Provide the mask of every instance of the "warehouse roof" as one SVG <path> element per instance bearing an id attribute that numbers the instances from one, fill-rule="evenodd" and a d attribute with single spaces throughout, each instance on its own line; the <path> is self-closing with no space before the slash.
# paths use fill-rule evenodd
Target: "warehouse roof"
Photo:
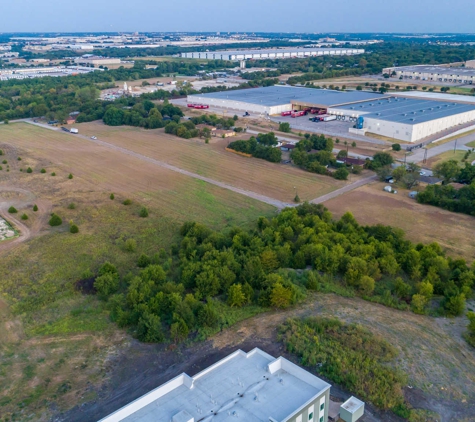
<path id="1" fill-rule="evenodd" d="M 374 100 L 386 98 L 380 94 L 357 91 L 341 91 L 298 87 L 284 86 L 270 86 L 250 89 L 230 90 L 220 92 L 192 95 L 188 97 L 191 101 L 194 97 L 209 98 L 225 101 L 235 101 L 266 106 L 275 106 L 293 103 L 302 103 L 326 107 L 353 103 L 361 101 Z"/>
<path id="2" fill-rule="evenodd" d="M 277 421 L 285 420 L 301 411 L 307 405 L 330 388 L 329 384 L 283 358 L 276 359 L 257 348 L 248 353 L 239 350 L 193 377 L 183 374 L 175 378 L 105 418 L 101 422 L 123 421 L 132 422 L 188 422 L 194 417 L 195 421 L 217 422 L 232 421 L 258 422 L 273 419 Z"/>
<path id="3" fill-rule="evenodd" d="M 459 114 L 471 111 L 475 111 L 475 106 L 471 105 L 451 102 L 431 101 L 419 99 L 415 99 L 394 97 L 382 98 L 377 101 L 369 101 L 356 104 L 336 107 L 336 109 L 351 111 L 358 115 L 362 115 L 366 118 L 371 118 L 380 120 L 404 123 L 413 125 Z"/>
<path id="4" fill-rule="evenodd" d="M 390 68 L 396 71 L 408 72 L 412 72 L 416 74 L 421 73 L 430 73 L 436 75 L 467 76 L 475 76 L 475 69 L 471 68 L 453 67 L 449 67 L 432 65 L 416 65 L 414 66 L 409 66 Z"/>
<path id="5" fill-rule="evenodd" d="M 235 50 L 230 50 L 212 51 L 206 53 L 212 54 L 235 55 L 265 54 L 284 53 L 298 53 L 321 52 L 339 51 L 354 50 L 359 50 L 364 51 L 363 49 L 352 47 L 346 48 L 286 48 L 264 49 Z"/>
<path id="6" fill-rule="evenodd" d="M 412 98 L 417 98 L 429 100 L 436 100 L 448 102 L 455 102 L 462 103 L 475 104 L 475 97 L 466 95 L 449 94 L 433 92 L 415 91 L 411 91 L 409 92 L 391 92 L 391 96 L 398 96 Z"/>

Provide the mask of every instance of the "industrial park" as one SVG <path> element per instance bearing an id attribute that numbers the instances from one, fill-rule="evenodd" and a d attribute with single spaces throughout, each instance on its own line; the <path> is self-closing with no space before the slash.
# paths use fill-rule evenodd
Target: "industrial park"
<path id="1" fill-rule="evenodd" d="M 475 16 L 467 0 L 450 9 L 439 0 L 430 5 L 374 2 L 295 5 L 283 2 L 200 3 L 182 0 L 125 5 L 107 0 L 93 4 L 22 4 L 12 1 L 0 13 L 0 363 L 0 422 L 471 422 L 475 420 L 475 72 L 475 34 L 468 32 Z"/>

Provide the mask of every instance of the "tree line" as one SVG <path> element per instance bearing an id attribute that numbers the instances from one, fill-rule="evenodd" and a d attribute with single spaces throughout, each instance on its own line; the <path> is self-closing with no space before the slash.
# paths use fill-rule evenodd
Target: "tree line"
<path id="1" fill-rule="evenodd" d="M 181 240 L 169 253 L 163 251 L 152 257 L 142 255 L 137 263 L 141 269 L 138 274 L 120 277 L 113 265 L 106 262 L 100 269 L 94 283 L 100 297 L 106 301 L 112 320 L 124 327 L 128 327 L 142 341 L 158 342 L 168 340 L 179 341 L 203 329 L 219 327 L 223 323 L 218 308 L 226 315 L 225 309 L 251 306 L 285 308 L 303 299 L 307 290 L 328 291 L 328 285 L 336 286 L 333 291 L 343 290 L 386 305 L 419 313 L 432 313 L 448 315 L 459 315 L 463 312 L 466 298 L 472 298 L 475 266 L 469 267 L 464 260 L 448 258 L 438 244 L 415 244 L 404 238 L 404 231 L 387 226 L 360 226 L 350 213 L 335 221 L 325 207 L 306 203 L 296 208 L 288 208 L 272 219 L 259 218 L 255 227 L 244 229 L 237 227 L 214 231 L 203 225 L 193 222 L 185 223 L 180 230 Z M 429 306 L 435 297 L 438 307 Z"/>
<path id="2" fill-rule="evenodd" d="M 282 160 L 282 151 L 276 146 L 278 142 L 277 138 L 273 132 L 270 132 L 266 134 L 258 134 L 257 138 L 253 136 L 248 140 L 239 140 L 231 142 L 228 146 L 228 148 L 239 152 L 252 155 L 253 157 L 263 159 L 271 162 L 278 163 Z"/>

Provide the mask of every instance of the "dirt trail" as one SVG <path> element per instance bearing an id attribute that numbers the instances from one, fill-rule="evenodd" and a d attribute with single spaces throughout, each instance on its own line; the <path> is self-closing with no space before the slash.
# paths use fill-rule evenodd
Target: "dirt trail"
<path id="1" fill-rule="evenodd" d="M 7 199 L 3 200 L 0 198 L 0 216 L 14 225 L 16 229 L 20 232 L 19 236 L 11 240 L 7 240 L 0 242 L 0 253 L 10 249 L 26 241 L 39 233 L 44 226 L 52 209 L 52 205 L 48 201 L 40 200 L 31 192 L 25 189 L 13 187 L 0 186 L 0 196 L 2 192 L 15 192 L 24 196 L 18 199 Z M 12 206 L 18 209 L 31 206 L 34 204 L 38 205 L 37 217 L 30 228 L 17 218 L 17 214 L 12 214 L 8 213 L 8 209 Z"/>

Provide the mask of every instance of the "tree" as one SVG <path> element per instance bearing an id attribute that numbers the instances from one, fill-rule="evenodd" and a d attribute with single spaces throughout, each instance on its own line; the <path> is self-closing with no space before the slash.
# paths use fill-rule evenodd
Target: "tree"
<path id="1" fill-rule="evenodd" d="M 388 153 L 384 152 L 378 152 L 373 156 L 373 160 L 371 162 L 371 168 L 375 170 L 384 166 L 386 166 L 391 165 L 394 161 L 393 157 Z"/>
<path id="2" fill-rule="evenodd" d="M 9 213 L 14 214 L 12 213 L 16 213 L 18 212 L 16 208 L 12 206 L 10 206 L 8 210 Z"/>
<path id="3" fill-rule="evenodd" d="M 145 254 L 141 254 L 138 260 L 137 265 L 140 268 L 145 268 L 147 267 L 151 264 L 151 260 L 149 256 Z"/>
<path id="4" fill-rule="evenodd" d="M 289 133 L 291 131 L 290 124 L 287 122 L 281 122 L 279 125 L 279 131 L 286 133 Z"/>
<path id="5" fill-rule="evenodd" d="M 360 85 L 359 84 L 356 88 L 356 90 L 361 91 L 362 91 L 363 87 Z"/>
<path id="6" fill-rule="evenodd" d="M 358 289 L 365 295 L 370 295 L 373 293 L 375 286 L 375 280 L 372 278 L 368 276 L 362 276 L 358 283 Z"/>
<path id="7" fill-rule="evenodd" d="M 288 288 L 284 287 L 281 283 L 277 282 L 273 287 L 270 294 L 270 302 L 271 306 L 282 309 L 287 308 L 291 303 L 292 295 L 292 291 Z"/>
<path id="8" fill-rule="evenodd" d="M 198 313 L 198 322 L 201 326 L 213 328 L 217 326 L 219 322 L 219 317 L 212 303 L 208 302 L 208 303 L 202 306 Z"/>
<path id="9" fill-rule="evenodd" d="M 401 145 L 399 143 L 395 143 L 393 144 L 392 145 L 392 150 L 395 151 L 401 151 Z"/>
<path id="10" fill-rule="evenodd" d="M 334 178 L 338 180 L 347 180 L 348 178 L 349 173 L 347 169 L 344 167 L 339 167 L 333 174 Z"/>
<path id="11" fill-rule="evenodd" d="M 110 195 L 110 199 L 113 200 L 115 199 L 115 196 L 112 192 Z"/>
<path id="12" fill-rule="evenodd" d="M 28 216 L 25 212 L 21 217 L 22 220 L 28 220 Z"/>
<path id="13" fill-rule="evenodd" d="M 436 164 L 433 168 L 433 173 L 438 177 L 443 179 L 444 184 L 450 183 L 451 181 L 455 180 L 460 171 L 457 161 L 453 160 L 449 160 L 444 162 Z"/>
<path id="14" fill-rule="evenodd" d="M 182 318 L 178 318 L 176 322 L 172 323 L 170 329 L 170 334 L 175 343 L 178 343 L 182 341 L 188 337 L 189 333 L 189 329 L 186 323 Z"/>
<path id="15" fill-rule="evenodd" d="M 117 274 L 113 273 L 105 273 L 95 279 L 94 283 L 94 287 L 103 299 L 107 298 L 109 296 L 117 291 L 119 286 L 119 278 Z"/>
<path id="16" fill-rule="evenodd" d="M 406 169 L 404 165 L 401 165 L 392 171 L 392 175 L 395 180 L 398 181 L 402 180 L 406 174 Z"/>
<path id="17" fill-rule="evenodd" d="M 140 341 L 152 343 L 158 342 L 162 342 L 164 339 L 164 335 L 162 329 L 160 318 L 159 316 L 146 312 L 140 317 L 137 327 L 137 336 Z"/>
<path id="18" fill-rule="evenodd" d="M 79 232 L 78 226 L 74 224 L 73 223 L 70 227 L 70 233 L 71 233 L 75 234 Z"/>
<path id="19" fill-rule="evenodd" d="M 33 207 L 33 211 L 36 212 L 38 211 L 38 206 L 35 204 Z"/>
<path id="20" fill-rule="evenodd" d="M 300 198 L 297 193 L 294 198 L 294 202 L 296 203 L 300 203 Z"/>
<path id="21" fill-rule="evenodd" d="M 32 171 L 31 167 L 28 167 L 27 169 L 27 173 L 32 173 L 33 169 Z"/>
<path id="22" fill-rule="evenodd" d="M 49 225 L 53 227 L 56 226 L 58 226 L 62 224 L 62 220 L 58 215 L 53 213 L 49 221 Z"/>
<path id="23" fill-rule="evenodd" d="M 73 175 L 70 173 L 68 177 L 68 179 L 73 179 Z"/>
<path id="24" fill-rule="evenodd" d="M 458 316 L 462 314 L 465 307 L 465 295 L 463 293 L 455 295 L 449 298 L 445 301 L 444 307 L 448 315 L 454 316 Z"/>
<path id="25" fill-rule="evenodd" d="M 386 181 L 387 178 L 392 175 L 392 168 L 389 166 L 384 166 L 377 169 L 376 172 L 380 181 Z"/>
<path id="26" fill-rule="evenodd" d="M 424 314 L 426 311 L 426 307 L 429 301 L 428 300 L 424 295 L 416 294 L 412 296 L 411 306 L 414 312 L 418 314 Z"/>
<path id="27" fill-rule="evenodd" d="M 232 307 L 242 307 L 246 302 L 246 297 L 243 291 L 242 286 L 241 284 L 234 284 L 229 287 L 228 291 L 228 295 L 227 304 Z"/>
<path id="28" fill-rule="evenodd" d="M 125 251 L 130 252 L 135 252 L 137 248 L 137 243 L 135 239 L 131 238 L 128 238 L 124 243 L 124 247 Z"/>

